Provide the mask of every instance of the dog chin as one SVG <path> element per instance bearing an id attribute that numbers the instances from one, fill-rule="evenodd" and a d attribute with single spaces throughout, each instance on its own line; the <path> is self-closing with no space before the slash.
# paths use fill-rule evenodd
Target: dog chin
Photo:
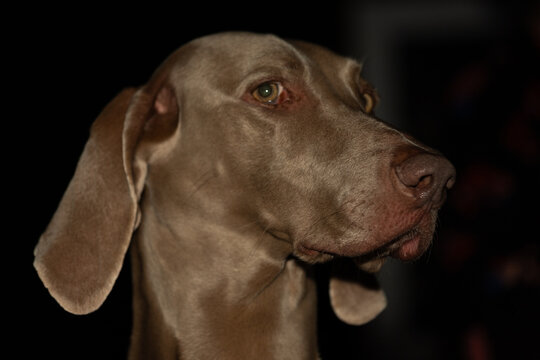
<path id="1" fill-rule="evenodd" d="M 360 270 L 370 273 L 375 273 L 379 271 L 388 257 L 396 258 L 402 261 L 412 261 L 417 259 L 422 256 L 429 246 L 431 242 L 431 237 L 427 238 L 423 237 L 419 232 L 412 232 L 411 234 L 407 234 L 405 238 L 401 239 L 396 245 L 390 249 L 375 251 L 381 255 L 374 257 L 369 257 L 361 256 L 353 259 Z"/>
<path id="2" fill-rule="evenodd" d="M 391 256 L 400 260 L 405 261 L 412 261 L 418 259 L 422 255 L 429 245 L 431 239 L 424 239 L 419 232 L 414 232 L 406 236 L 402 241 L 400 246 L 395 250 L 391 252 Z"/>
<path id="3" fill-rule="evenodd" d="M 437 212 L 432 212 L 432 213 L 424 217 L 419 224 L 397 238 L 390 247 L 390 256 L 403 261 L 412 261 L 421 257 L 429 247 L 431 245 L 436 223 Z"/>

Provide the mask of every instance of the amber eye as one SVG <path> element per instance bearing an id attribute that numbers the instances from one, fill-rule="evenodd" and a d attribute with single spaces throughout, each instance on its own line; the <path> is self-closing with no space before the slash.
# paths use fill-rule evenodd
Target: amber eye
<path id="1" fill-rule="evenodd" d="M 269 104 L 276 104 L 282 91 L 282 87 L 280 83 L 274 82 L 267 82 L 258 86 L 256 90 L 252 94 L 254 98 L 258 101 L 262 103 Z"/>
<path id="2" fill-rule="evenodd" d="M 365 102 L 364 106 L 365 110 L 366 113 L 370 113 L 372 111 L 374 106 L 374 102 L 372 96 L 366 93 L 363 93 L 364 102 Z"/>

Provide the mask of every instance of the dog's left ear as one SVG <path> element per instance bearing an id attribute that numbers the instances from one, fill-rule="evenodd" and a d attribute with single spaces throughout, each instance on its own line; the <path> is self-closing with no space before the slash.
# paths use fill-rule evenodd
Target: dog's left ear
<path id="1" fill-rule="evenodd" d="M 120 270 L 133 233 L 140 221 L 139 202 L 145 182 L 148 162 L 172 144 L 177 133 L 179 116 L 177 100 L 173 89 L 165 83 L 165 76 L 159 73 L 147 85 L 137 90 L 132 88 L 124 90 L 112 100 L 93 123 L 89 138 L 79 161 L 74 175 L 51 221 L 35 249 L 34 265 L 41 279 L 51 294 L 65 310 L 77 314 L 84 314 L 96 310 L 103 302 L 112 288 Z"/>
<path id="2" fill-rule="evenodd" d="M 333 265 L 329 289 L 332 308 L 339 319 L 350 325 L 362 325 L 372 320 L 383 311 L 387 304 L 386 297 L 374 275 L 363 271 L 357 267 L 355 263 L 350 259 L 335 259 Z"/>

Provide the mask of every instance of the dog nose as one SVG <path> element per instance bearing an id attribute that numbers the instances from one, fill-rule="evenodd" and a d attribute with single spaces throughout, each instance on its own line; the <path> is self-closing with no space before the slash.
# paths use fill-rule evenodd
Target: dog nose
<path id="1" fill-rule="evenodd" d="M 432 200 L 434 207 L 440 207 L 444 202 L 446 198 L 446 190 L 451 188 L 455 181 L 455 171 L 454 167 L 447 159 L 442 156 L 428 153 L 422 153 L 411 156 L 395 167 L 395 172 L 399 180 L 404 186 L 399 186 L 400 190 L 406 194 L 415 198 L 419 206 L 421 206 Z"/>

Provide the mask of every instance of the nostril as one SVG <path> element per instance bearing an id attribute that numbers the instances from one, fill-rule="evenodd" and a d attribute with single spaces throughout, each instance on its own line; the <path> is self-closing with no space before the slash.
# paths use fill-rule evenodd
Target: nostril
<path id="1" fill-rule="evenodd" d="M 434 171 L 433 166 L 424 155 L 416 155 L 406 160 L 397 166 L 395 169 L 397 176 L 401 183 L 408 187 L 424 187 L 433 182 L 433 177 Z"/>
<path id="2" fill-rule="evenodd" d="M 419 178 L 418 184 L 414 185 L 415 187 L 420 188 L 425 188 L 430 186 L 433 181 L 433 177 L 430 173 L 429 175 L 426 175 Z"/>
<path id="3" fill-rule="evenodd" d="M 422 202 L 429 201 L 442 202 L 445 196 L 445 191 L 453 186 L 455 179 L 455 172 L 454 168 L 448 160 L 441 156 L 427 153 L 421 153 L 408 158 L 395 167 L 395 174 L 401 184 L 406 186 L 400 188 L 402 192 Z"/>

